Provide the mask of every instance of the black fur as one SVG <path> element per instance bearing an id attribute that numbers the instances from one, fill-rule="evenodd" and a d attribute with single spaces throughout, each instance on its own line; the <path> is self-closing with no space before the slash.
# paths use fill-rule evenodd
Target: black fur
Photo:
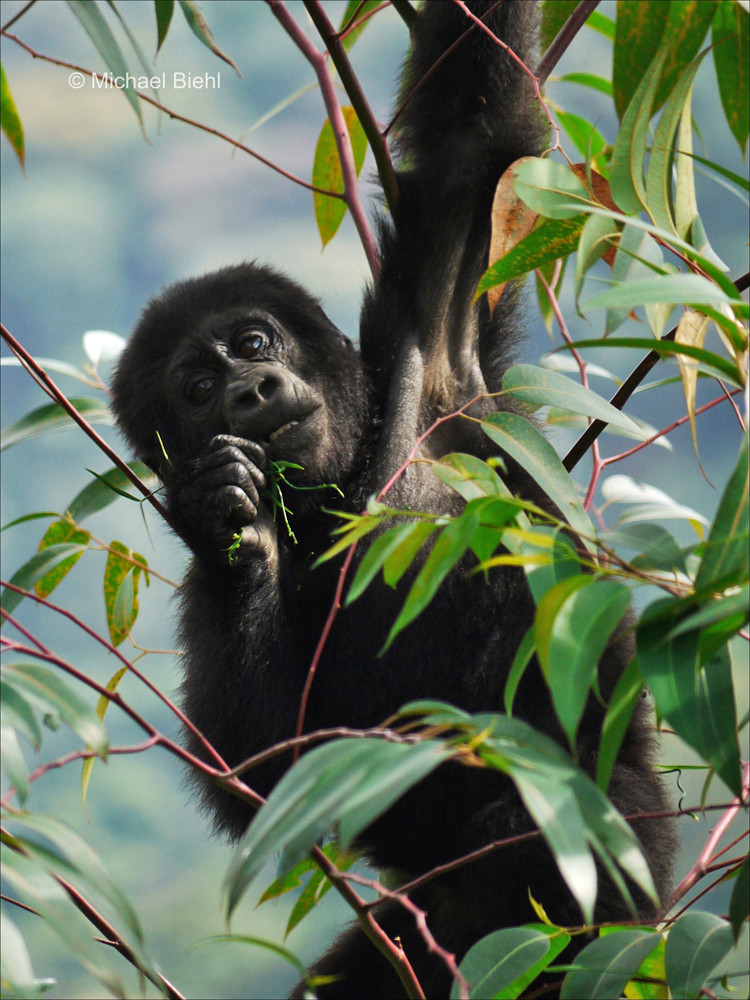
<path id="1" fill-rule="evenodd" d="M 316 301 L 294 283 L 267 268 L 248 263 L 173 286 L 148 306 L 120 363 L 113 387 L 119 423 L 138 453 L 162 475 L 171 517 L 195 555 L 182 589 L 181 639 L 185 654 L 184 706 L 190 717 L 232 765 L 293 734 L 304 680 L 332 598 L 337 566 L 310 570 L 311 559 L 329 545 L 331 493 L 289 493 L 296 547 L 272 517 L 262 495 L 266 459 L 289 459 L 303 464 L 302 483 L 336 482 L 346 496 L 343 508 L 359 511 L 408 455 L 418 433 L 481 392 L 496 390 L 512 358 L 516 318 L 513 298 L 507 295 L 491 320 L 485 302 L 473 304 L 474 289 L 487 261 L 490 207 L 497 180 L 512 160 L 544 149 L 546 132 L 528 77 L 477 27 L 420 88 L 399 119 L 400 200 L 395 219 L 380 234 L 382 273 L 364 300 L 359 353 L 331 324 Z M 377 659 L 405 593 L 378 586 L 338 617 L 318 669 L 307 713 L 306 728 L 377 725 L 410 699 L 442 699 L 470 711 L 501 711 L 507 671 L 534 612 L 523 572 L 505 568 L 486 581 L 454 572 L 425 613 Z M 528 818 L 509 782 L 500 774 L 450 764 L 423 782 L 370 828 L 362 841 L 375 865 L 411 878 L 489 842 L 530 828 Z M 495 928 L 534 920 L 528 889 L 555 920 L 574 925 L 581 917 L 539 839 L 432 882 L 415 895 L 438 941 L 460 959 L 472 943 Z M 383 959 L 354 927 L 313 970 L 344 977 L 320 992 L 325 997 L 391 998 L 401 994 L 398 980 Z M 626 813 L 664 808 L 666 799 L 651 766 L 651 720 L 643 704 L 630 725 L 612 781 L 612 799 Z M 455 4 L 435 1 L 418 15 L 403 91 L 408 93 L 470 24 Z M 427 953 L 412 916 L 394 903 L 376 911 L 388 933 L 399 937 L 428 997 L 447 997 L 451 981 L 442 962 Z M 389 495 L 391 505 L 454 513 L 462 504 L 422 463 L 408 468 Z M 506 0 L 487 16 L 487 22 L 529 66 L 534 64 L 535 4 Z M 563 741 L 539 670 L 528 670 L 515 701 L 518 716 Z M 462 450 L 485 458 L 494 449 L 473 423 L 453 419 L 426 441 L 424 458 Z M 240 801 L 210 785 L 201 789 L 218 827 L 237 838 L 253 815 Z M 672 839 L 668 826 L 642 823 L 638 825 L 661 892 L 668 884 Z M 593 771 L 603 709 L 592 699 L 580 728 L 580 759 Z M 626 642 L 608 650 L 600 669 L 600 689 L 608 697 L 630 653 Z M 290 761 L 279 758 L 248 775 L 253 786 L 266 795 Z M 617 920 L 628 916 L 615 891 L 604 884 L 597 916 Z M 521 470 L 510 465 L 510 487 L 541 499 Z M 226 552 L 238 530 L 243 540 L 232 565 Z M 274 442 L 272 431 L 304 416 Z M 473 10 L 486 14 L 492 4 L 476 2 Z"/>

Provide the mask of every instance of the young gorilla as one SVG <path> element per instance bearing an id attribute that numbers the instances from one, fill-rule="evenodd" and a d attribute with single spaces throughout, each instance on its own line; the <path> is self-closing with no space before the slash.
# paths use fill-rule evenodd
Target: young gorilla
<path id="1" fill-rule="evenodd" d="M 407 94 L 447 52 L 399 118 L 400 198 L 395 218 L 381 233 L 382 274 L 364 299 L 359 353 L 300 286 L 267 268 L 248 263 L 172 286 L 148 306 L 120 363 L 113 386 L 118 422 L 139 455 L 162 476 L 172 520 L 195 556 L 182 589 L 181 639 L 185 654 L 184 706 L 189 716 L 231 765 L 293 734 L 307 672 L 332 600 L 338 566 L 311 570 L 311 562 L 330 544 L 332 493 L 286 491 L 297 545 L 273 516 L 263 490 L 268 459 L 301 464 L 300 485 L 338 484 L 346 497 L 341 508 L 359 512 L 405 459 L 419 433 L 480 393 L 496 391 L 511 358 L 516 322 L 508 295 L 490 320 L 486 303 L 472 298 L 487 261 L 491 205 L 496 181 L 512 161 L 545 148 L 545 130 L 528 78 L 499 46 L 450 2 L 428 3 L 418 15 L 402 93 Z M 338 615 L 318 669 L 306 715 L 306 728 L 376 725 L 412 699 L 441 699 L 469 711 L 502 710 L 504 686 L 515 652 L 533 617 L 533 603 L 521 570 L 493 570 L 489 581 L 454 572 L 425 612 L 378 658 L 405 593 L 373 585 L 365 598 Z M 411 878 L 498 839 L 530 829 L 531 823 L 509 781 L 497 773 L 447 763 L 389 810 L 361 839 L 375 865 Z M 576 924 L 582 919 L 540 838 L 432 881 L 415 895 L 438 942 L 460 960 L 472 943 L 493 929 L 534 919 L 528 890 L 557 922 Z M 355 926 L 312 971 L 341 977 L 320 991 L 323 997 L 393 998 L 402 991 L 391 969 Z M 630 724 L 611 783 L 612 799 L 625 814 L 664 808 L 666 800 L 650 763 L 650 718 L 643 705 Z M 427 951 L 410 913 L 390 902 L 376 911 L 388 935 L 399 940 L 428 997 L 447 997 L 451 981 L 443 963 Z M 533 65 L 536 5 L 509 1 L 471 4 L 527 65 Z M 388 495 L 393 505 L 454 514 L 463 502 L 422 463 L 410 466 Z M 460 450 L 485 458 L 494 450 L 475 423 L 455 418 L 431 435 L 420 450 L 425 459 Z M 517 715 L 564 743 L 543 679 L 536 666 L 528 670 L 515 701 Z M 219 828 L 238 838 L 252 817 L 252 809 L 213 786 L 201 789 Z M 672 845 L 670 829 L 652 822 L 637 824 L 661 892 L 666 889 Z M 603 709 L 593 698 L 580 727 L 579 758 L 593 772 Z M 600 690 L 608 697 L 630 653 L 622 646 L 609 649 L 600 668 Z M 290 763 L 278 757 L 249 775 L 254 788 L 266 795 Z M 628 915 L 616 891 L 603 880 L 597 917 L 613 920 Z M 509 487 L 541 501 L 538 489 L 509 461 Z M 493 401 L 474 406 L 475 416 L 505 403 Z M 233 561 L 227 554 L 236 532 L 241 539 Z"/>

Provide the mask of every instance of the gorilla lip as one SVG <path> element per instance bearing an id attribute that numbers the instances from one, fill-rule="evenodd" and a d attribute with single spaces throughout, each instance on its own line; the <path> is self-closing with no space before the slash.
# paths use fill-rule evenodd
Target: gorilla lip
<path id="1" fill-rule="evenodd" d="M 293 419 L 282 426 L 270 434 L 267 443 L 271 444 L 287 431 L 296 426 L 300 423 L 300 419 Z"/>
<path id="2" fill-rule="evenodd" d="M 285 434 L 297 427 L 306 421 L 319 407 L 315 406 L 306 413 L 301 414 L 299 417 L 293 418 L 288 421 L 271 432 L 261 443 L 264 448 L 267 448 L 274 443 Z"/>

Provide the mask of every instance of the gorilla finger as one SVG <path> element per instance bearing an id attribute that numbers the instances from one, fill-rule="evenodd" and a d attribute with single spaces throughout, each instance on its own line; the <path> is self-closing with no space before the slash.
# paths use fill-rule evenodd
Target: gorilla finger
<path id="1" fill-rule="evenodd" d="M 235 448 L 242 452 L 249 460 L 260 468 L 264 468 L 266 463 L 266 458 L 264 450 L 258 443 L 251 440 L 230 435 L 217 435 L 211 441 L 209 445 L 209 451 L 218 451 L 225 447 Z"/>
<path id="2" fill-rule="evenodd" d="M 234 462 L 206 471 L 194 482 L 193 487 L 197 492 L 209 493 L 224 487 L 237 487 L 244 492 L 257 504 L 259 500 L 260 492 L 263 488 L 265 479 L 262 474 L 258 473 L 258 478 L 252 475 L 252 469 L 239 462 Z"/>
<path id="3" fill-rule="evenodd" d="M 222 488 L 216 495 L 217 508 L 225 519 L 238 526 L 253 523 L 257 517 L 257 507 L 242 489 L 236 486 L 230 485 Z"/>

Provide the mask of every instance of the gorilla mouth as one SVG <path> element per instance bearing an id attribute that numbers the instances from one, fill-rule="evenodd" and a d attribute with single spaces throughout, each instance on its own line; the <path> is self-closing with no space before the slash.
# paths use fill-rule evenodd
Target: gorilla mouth
<path id="1" fill-rule="evenodd" d="M 268 434 L 268 436 L 260 444 L 266 449 L 278 442 L 280 438 L 307 421 L 310 416 L 319 408 L 314 407 L 309 411 L 289 420 Z"/>
<path id="2" fill-rule="evenodd" d="M 270 434 L 268 441 L 268 445 L 274 442 L 283 434 L 300 423 L 300 419 L 293 419 Z"/>

